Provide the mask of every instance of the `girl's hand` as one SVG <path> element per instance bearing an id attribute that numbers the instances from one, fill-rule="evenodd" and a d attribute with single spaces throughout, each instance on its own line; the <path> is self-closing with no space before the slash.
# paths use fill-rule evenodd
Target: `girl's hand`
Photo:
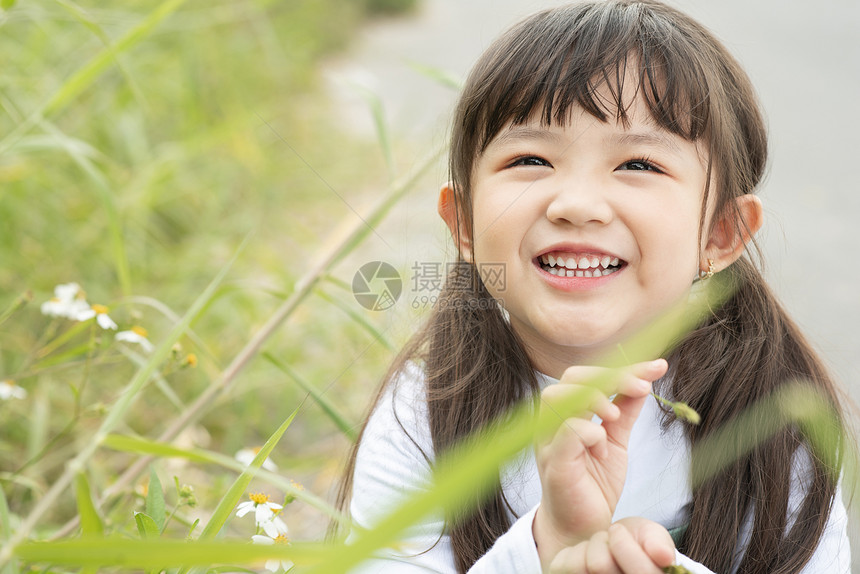
<path id="1" fill-rule="evenodd" d="M 549 569 L 549 574 L 661 574 L 664 568 L 672 564 L 675 554 L 674 544 L 666 529 L 656 523 L 640 517 L 621 519 L 608 528 L 595 534 L 588 540 L 564 549 L 557 554 Z"/>
<path id="2" fill-rule="evenodd" d="M 558 551 L 588 539 L 597 532 L 607 530 L 622 490 L 627 471 L 627 446 L 631 430 L 651 389 L 651 383 L 665 374 L 669 366 L 664 359 L 634 364 L 620 374 L 615 383 L 606 393 L 581 383 L 605 371 L 601 368 L 577 366 L 567 369 L 558 384 L 548 387 L 542 392 L 542 409 L 554 414 L 553 403 L 567 394 L 587 392 L 591 398 L 590 407 L 578 417 L 565 420 L 552 438 L 536 446 L 536 459 L 542 487 L 542 498 L 533 523 L 533 532 L 542 564 L 546 567 Z M 594 413 L 602 419 L 600 425 L 592 420 Z M 616 393 L 614 401 L 607 397 Z"/>

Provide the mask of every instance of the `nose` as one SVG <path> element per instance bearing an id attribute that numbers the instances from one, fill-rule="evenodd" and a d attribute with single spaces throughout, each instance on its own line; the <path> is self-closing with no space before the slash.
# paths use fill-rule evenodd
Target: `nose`
<path id="1" fill-rule="evenodd" d="M 605 185 L 601 185 L 597 178 L 588 178 L 581 175 L 577 176 L 572 175 L 556 182 L 557 186 L 547 207 L 546 216 L 553 223 L 568 223 L 577 226 L 583 226 L 590 223 L 603 224 L 609 223 L 613 217 L 613 210 L 604 189 Z"/>

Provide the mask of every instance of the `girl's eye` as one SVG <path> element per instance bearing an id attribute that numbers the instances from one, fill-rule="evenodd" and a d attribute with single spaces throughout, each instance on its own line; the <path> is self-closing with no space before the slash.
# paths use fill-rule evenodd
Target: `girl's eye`
<path id="1" fill-rule="evenodd" d="M 634 160 L 630 160 L 620 165 L 617 169 L 623 171 L 653 171 L 659 173 L 663 172 L 652 163 L 646 159 L 636 159 Z"/>
<path id="2" fill-rule="evenodd" d="M 511 167 L 522 166 L 532 166 L 551 167 L 551 164 L 546 160 L 542 158 L 535 156 L 526 156 L 517 159 L 513 161 L 510 165 Z"/>

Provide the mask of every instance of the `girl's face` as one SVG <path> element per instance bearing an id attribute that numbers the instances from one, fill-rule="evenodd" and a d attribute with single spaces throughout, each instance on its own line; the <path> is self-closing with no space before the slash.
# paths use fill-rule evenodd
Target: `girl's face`
<path id="1" fill-rule="evenodd" d="M 700 214 L 706 180 L 707 155 L 701 146 L 658 128 L 651 118 L 645 103 L 637 99 L 629 109 L 629 125 L 597 119 L 575 105 L 567 125 L 542 126 L 538 119 L 501 130 L 478 159 L 472 176 L 473 235 L 463 254 L 475 261 L 491 294 L 504 305 L 536 368 L 558 378 L 566 367 L 587 362 L 594 356 L 610 349 L 686 294 L 700 266 Z M 503 264 L 504 281 L 498 281 L 499 264 Z"/>

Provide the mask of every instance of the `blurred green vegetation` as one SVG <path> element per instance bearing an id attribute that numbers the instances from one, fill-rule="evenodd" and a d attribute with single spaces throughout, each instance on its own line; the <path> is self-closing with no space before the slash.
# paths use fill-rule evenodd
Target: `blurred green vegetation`
<path id="1" fill-rule="evenodd" d="M 89 302 L 106 305 L 121 330 L 140 324 L 156 345 L 248 237 L 247 243 L 217 294 L 161 370 L 164 385 L 149 384 L 117 432 L 154 438 L 211 383 L 292 291 L 334 229 L 355 220 L 354 207 L 367 205 L 389 184 L 383 150 L 354 139 L 332 120 L 318 70 L 326 57 L 344 51 L 365 19 L 414 9 L 415 0 L 346 2 L 335 0 L 187 0 L 62 106 L 50 104 L 78 71 L 166 4 L 150 1 L 70 2 L 19 2 L 0 15 L 0 221 L 0 314 L 28 290 L 33 299 L 0 324 L 0 380 L 9 379 L 28 392 L 27 400 L 0 401 L 0 480 L 15 526 L 97 428 L 146 355 L 114 341 L 112 331 L 43 315 L 38 309 L 59 283 L 79 282 Z M 373 339 L 367 328 L 324 297 L 311 297 L 263 348 L 328 397 L 356 425 L 391 351 Z M 177 439 L 176 444 L 228 454 L 263 443 L 307 394 L 272 362 L 256 359 L 240 376 L 241 382 Z M 312 400 L 308 400 L 273 455 L 283 474 L 325 497 L 349 440 Z M 172 460 L 156 462 L 169 499 L 172 476 L 197 488 L 201 512 L 210 512 L 235 477 L 235 472 Z M 102 492 L 135 457 L 101 450 L 86 468 L 94 493 Z M 133 509 L 141 509 L 142 497 L 129 487 L 127 495 L 104 510 L 107 523 L 120 532 L 134 532 Z M 318 537 L 325 529 L 325 518 L 300 506 L 284 516 L 300 539 Z M 38 524 L 37 535 L 48 536 L 77 513 L 71 492 Z M 317 288 L 372 323 L 380 319 L 357 305 L 350 292 L 330 281 Z M 172 524 L 190 523 L 193 515 L 181 510 Z M 81 329 L 59 346 L 51 342 L 73 329 Z M 186 365 L 189 352 L 199 359 L 196 368 Z"/>

